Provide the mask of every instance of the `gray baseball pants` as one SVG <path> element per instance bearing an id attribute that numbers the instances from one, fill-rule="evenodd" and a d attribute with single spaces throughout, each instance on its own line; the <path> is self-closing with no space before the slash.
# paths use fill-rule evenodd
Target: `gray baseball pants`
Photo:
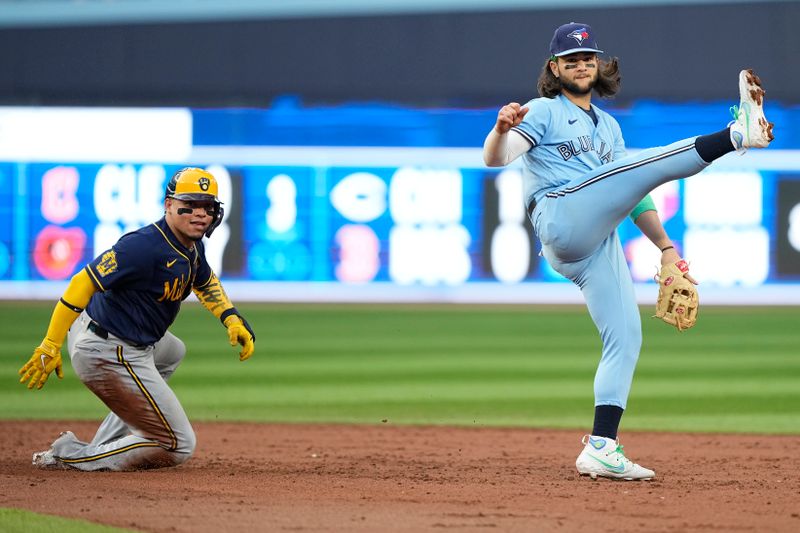
<path id="1" fill-rule="evenodd" d="M 104 340 L 89 328 L 91 319 L 85 311 L 73 323 L 68 335 L 68 348 L 74 370 L 81 380 L 111 411 L 101 424 L 91 442 L 87 443 L 71 438 L 59 438 L 53 444 L 54 456 L 64 464 L 80 470 L 106 470 L 119 471 L 174 466 L 182 463 L 191 457 L 196 445 L 195 433 L 179 401 L 166 382 L 185 356 L 185 344 L 169 331 L 155 345 L 135 346 L 111 334 Z"/>

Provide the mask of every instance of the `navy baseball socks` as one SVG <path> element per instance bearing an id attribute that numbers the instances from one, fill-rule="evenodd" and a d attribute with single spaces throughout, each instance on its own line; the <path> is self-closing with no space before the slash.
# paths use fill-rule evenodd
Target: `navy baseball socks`
<path id="1" fill-rule="evenodd" d="M 764 148 L 774 139 L 773 130 L 774 124 L 767 121 L 763 109 L 765 92 L 762 86 L 760 78 L 750 69 L 740 71 L 739 82 L 740 102 L 738 106 L 732 106 L 730 110 L 734 120 L 730 123 L 726 129 L 712 134 L 697 137 L 695 141 L 695 147 L 702 159 L 709 163 L 726 154 L 735 150 L 742 154 L 749 148 Z"/>
<path id="2" fill-rule="evenodd" d="M 617 438 L 617 432 L 624 410 L 620 407 L 613 405 L 596 405 L 592 435 L 605 437 L 613 440 Z"/>
<path id="3" fill-rule="evenodd" d="M 730 126 L 728 128 L 712 134 L 697 137 L 695 141 L 695 148 L 700 156 L 705 162 L 710 163 L 726 154 L 734 151 L 735 149 L 732 143 Z"/>

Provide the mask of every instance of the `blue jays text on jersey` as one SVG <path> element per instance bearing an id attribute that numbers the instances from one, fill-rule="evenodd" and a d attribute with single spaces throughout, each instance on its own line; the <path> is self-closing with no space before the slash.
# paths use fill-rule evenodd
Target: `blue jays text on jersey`
<path id="1" fill-rule="evenodd" d="M 181 244 L 163 219 L 125 235 L 110 249 L 102 253 L 85 267 L 98 292 L 93 295 L 86 309 L 90 317 L 113 335 L 137 345 L 152 344 L 161 339 L 179 312 L 181 303 L 190 293 L 193 286 L 203 286 L 212 279 L 213 273 L 206 260 L 202 241 L 195 242 L 191 251 Z"/>
<path id="2" fill-rule="evenodd" d="M 625 156 L 625 145 L 619 125 L 612 116 L 593 105 L 592 109 L 597 120 L 597 125 L 589 114 L 573 103 L 562 94 L 554 98 L 536 98 L 526 104 L 529 110 L 521 124 L 512 129 L 531 143 L 531 149 L 524 154 L 523 175 L 524 190 L 526 202 L 534 198 L 538 202 L 544 194 L 596 168 Z"/>
<path id="3" fill-rule="evenodd" d="M 579 156 L 583 153 L 592 152 L 596 152 L 603 164 L 613 162 L 613 154 L 608 144 L 602 140 L 599 147 L 595 148 L 593 138 L 588 135 L 580 135 L 577 140 L 571 140 L 561 144 L 556 147 L 562 158 L 566 161 L 575 156 Z"/>

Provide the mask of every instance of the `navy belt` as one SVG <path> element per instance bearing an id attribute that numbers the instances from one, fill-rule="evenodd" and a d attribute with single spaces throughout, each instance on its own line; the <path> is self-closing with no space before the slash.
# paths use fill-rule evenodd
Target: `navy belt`
<path id="1" fill-rule="evenodd" d="M 536 206 L 536 201 L 533 197 L 527 207 L 527 213 L 529 218 L 531 218 L 533 213 Z"/>
<path id="2" fill-rule="evenodd" d="M 89 321 L 87 329 L 93 332 L 97 336 L 107 341 L 109 334 L 110 333 L 101 326 L 93 321 Z"/>
<path id="3" fill-rule="evenodd" d="M 90 320 L 87 329 L 92 332 L 98 337 L 107 341 L 110 333 L 107 330 L 97 323 Z M 143 348 L 147 346 L 143 344 L 137 344 L 127 340 L 121 339 L 136 348 Z"/>

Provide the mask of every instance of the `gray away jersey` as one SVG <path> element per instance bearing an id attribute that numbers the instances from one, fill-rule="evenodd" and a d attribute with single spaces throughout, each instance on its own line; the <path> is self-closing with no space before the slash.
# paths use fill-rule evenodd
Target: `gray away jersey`
<path id="1" fill-rule="evenodd" d="M 592 105 L 598 121 L 596 127 L 590 115 L 571 102 L 563 94 L 553 98 L 536 98 L 525 104 L 529 109 L 521 124 L 511 129 L 523 136 L 532 146 L 523 156 L 523 182 L 526 205 L 534 197 L 538 203 L 544 194 L 596 168 L 625 156 L 625 145 L 619 125 L 611 115 Z"/>

